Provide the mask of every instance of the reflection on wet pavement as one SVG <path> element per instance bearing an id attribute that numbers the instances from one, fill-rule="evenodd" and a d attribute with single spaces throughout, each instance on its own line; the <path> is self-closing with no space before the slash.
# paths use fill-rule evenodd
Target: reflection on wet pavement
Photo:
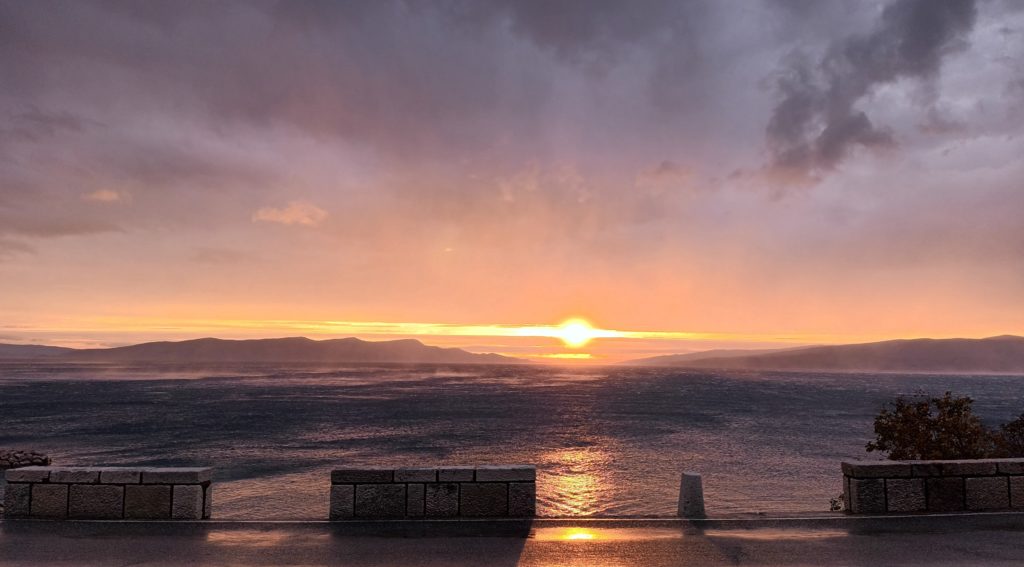
<path id="1" fill-rule="evenodd" d="M 813 540 L 849 537 L 849 532 L 842 530 L 828 530 L 818 529 L 812 530 L 790 529 L 758 529 L 756 530 L 706 530 L 702 532 L 703 536 L 711 538 L 721 538 L 751 540 L 768 541 L 791 540 Z"/>
<path id="2" fill-rule="evenodd" d="M 318 539 L 325 542 L 329 540 L 329 534 L 297 534 L 293 532 L 282 530 L 243 530 L 232 529 L 228 530 L 213 530 L 207 533 L 206 538 L 207 543 L 226 546 L 265 547 L 273 547 L 281 545 L 286 542 L 299 543 L 316 543 Z"/>
<path id="3" fill-rule="evenodd" d="M 686 536 L 681 530 L 670 528 L 598 528 L 576 527 L 560 527 L 556 528 L 536 528 L 531 535 L 531 539 L 544 542 L 557 541 L 575 542 L 580 541 L 640 541 L 662 539 L 678 539 Z"/>

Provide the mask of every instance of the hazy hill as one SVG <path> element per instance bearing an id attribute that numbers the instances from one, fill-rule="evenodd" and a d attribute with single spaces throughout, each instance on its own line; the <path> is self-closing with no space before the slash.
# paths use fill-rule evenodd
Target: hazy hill
<path id="1" fill-rule="evenodd" d="M 0 359 L 17 359 L 21 360 L 47 358 L 57 357 L 71 352 L 75 349 L 60 347 L 37 345 L 0 344 Z"/>
<path id="2" fill-rule="evenodd" d="M 694 368 L 769 370 L 875 371 L 880 372 L 969 372 L 1024 373 L 1024 337 L 1000 336 L 981 339 L 926 339 L 896 340 L 862 344 L 808 347 L 765 353 L 734 356 L 693 356 L 687 360 L 680 360 L 666 365 Z M 633 364 L 644 364 L 643 359 Z"/>
<path id="3" fill-rule="evenodd" d="M 324 340 L 319 341 L 301 337 L 289 338 L 246 340 L 229 340 L 210 338 L 172 342 L 153 342 L 123 347 L 100 349 L 68 349 L 57 355 L 60 360 L 79 362 L 202 362 L 209 363 L 232 362 L 316 362 L 427 363 L 518 363 L 522 360 L 494 354 L 475 354 L 460 349 L 429 346 L 412 339 L 373 342 L 352 338 Z"/>
<path id="4" fill-rule="evenodd" d="M 784 349 L 718 349 L 682 354 L 663 355 L 625 361 L 619 364 L 634 366 L 684 366 L 689 363 L 706 359 L 730 358 L 785 351 L 792 348 Z"/>

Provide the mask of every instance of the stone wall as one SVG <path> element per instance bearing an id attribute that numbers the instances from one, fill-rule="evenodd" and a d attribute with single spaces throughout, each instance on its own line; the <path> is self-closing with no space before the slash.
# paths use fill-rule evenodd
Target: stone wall
<path id="1" fill-rule="evenodd" d="M 1024 459 L 983 459 L 979 460 L 933 461 L 877 461 L 843 462 L 844 494 L 848 511 L 855 514 L 974 511 L 1012 509 L 1024 509 Z"/>
<path id="2" fill-rule="evenodd" d="M 211 468 L 136 468 L 114 467 L 41 467 L 37 466 L 7 470 L 5 474 L 7 485 L 4 496 L 5 516 L 56 519 L 185 519 L 196 520 L 210 517 L 212 503 Z"/>
<path id="3" fill-rule="evenodd" d="M 330 520 L 340 520 L 386 518 L 423 519 L 471 517 L 505 518 L 534 516 L 536 496 L 536 467 L 524 465 L 473 466 L 426 468 L 370 469 L 339 469 L 331 472 Z"/>

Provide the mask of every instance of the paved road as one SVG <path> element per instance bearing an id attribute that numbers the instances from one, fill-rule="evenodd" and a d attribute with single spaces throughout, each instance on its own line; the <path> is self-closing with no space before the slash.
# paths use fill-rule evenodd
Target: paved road
<path id="1" fill-rule="evenodd" d="M 373 527 L 362 530 L 325 523 L 117 523 L 0 521 L 0 565 L 103 566 L 237 565 L 442 566 L 566 566 L 809 565 L 1024 565 L 1024 514 L 1000 514 L 951 518 L 716 521 L 693 523 L 677 521 L 537 521 L 528 527 L 528 538 L 513 527 L 494 530 L 465 525 L 429 530 L 432 535 L 393 526 L 384 531 Z"/>

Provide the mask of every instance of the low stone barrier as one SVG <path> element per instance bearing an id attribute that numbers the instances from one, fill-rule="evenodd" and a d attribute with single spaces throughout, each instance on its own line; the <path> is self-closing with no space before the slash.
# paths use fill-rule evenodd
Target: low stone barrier
<path id="1" fill-rule="evenodd" d="M 848 512 L 855 514 L 975 511 L 1009 509 L 1024 509 L 1024 459 L 982 459 L 977 460 L 888 461 L 841 462 L 844 479 L 844 495 Z"/>
<path id="2" fill-rule="evenodd" d="M 531 517 L 535 515 L 536 489 L 536 467 L 524 465 L 503 466 L 471 466 L 428 468 L 366 469 L 339 469 L 331 472 L 330 520 L 340 520 L 386 518 L 420 519 L 474 517 Z"/>
<path id="3" fill-rule="evenodd" d="M 179 519 L 198 520 L 210 517 L 212 502 L 211 468 L 138 468 L 116 467 L 44 467 L 35 466 L 8 470 L 5 474 L 7 485 L 4 496 L 5 517 L 61 519 Z"/>

